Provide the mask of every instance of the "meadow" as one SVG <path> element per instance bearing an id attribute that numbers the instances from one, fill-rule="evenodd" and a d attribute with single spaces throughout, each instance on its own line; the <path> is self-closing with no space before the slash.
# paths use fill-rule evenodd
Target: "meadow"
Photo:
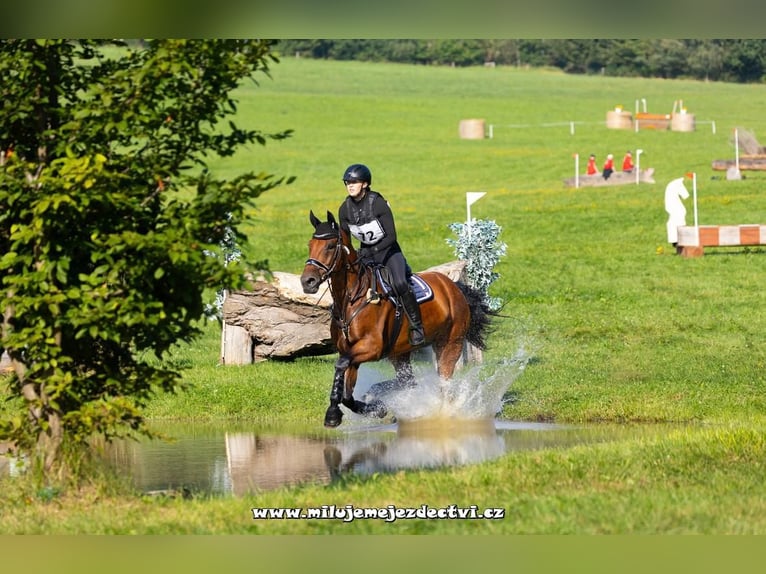
<path id="1" fill-rule="evenodd" d="M 347 164 L 362 162 L 372 168 L 374 185 L 392 204 L 403 250 L 414 270 L 453 260 L 448 224 L 466 219 L 465 192 L 484 191 L 487 195 L 471 207 L 473 217 L 496 221 L 508 253 L 495 270 L 501 275 L 489 291 L 505 302 L 484 356 L 489 364 L 525 351 L 530 362 L 507 394 L 502 417 L 510 420 L 600 424 L 670 423 L 667 432 L 647 438 L 508 455 L 479 465 L 435 471 L 410 471 L 253 494 L 243 499 L 151 499 L 99 483 L 46 501 L 22 484 L 6 484 L 0 530 L 5 533 L 281 534 L 766 534 L 766 389 L 763 298 L 765 248 L 709 248 L 702 259 L 679 258 L 666 239 L 665 184 L 689 172 L 696 172 L 699 224 L 766 223 L 765 175 L 747 171 L 743 181 L 730 181 L 710 168 L 712 160 L 734 158 L 733 128 L 740 127 L 766 139 L 766 86 L 564 75 L 558 71 L 505 68 L 451 68 L 308 60 L 286 57 L 265 77 L 240 89 L 237 122 L 269 133 L 294 128 L 293 138 L 250 148 L 211 167 L 224 175 L 249 170 L 296 176 L 295 183 L 265 193 L 252 208 L 243 252 L 249 261 L 267 259 L 272 270 L 301 273 L 311 229 L 307 213 L 335 212 L 345 193 L 340 179 Z M 151 419 L 280 421 L 320 427 L 329 392 L 334 356 L 238 367 L 218 366 L 219 327 L 210 323 L 198 344 L 178 350 L 173 360 L 187 367 L 188 392 L 157 398 L 146 411 Z M 507 509 L 501 521 L 254 521 L 251 507 L 293 507 L 351 503 L 359 507 L 474 505 Z M 599 159 L 639 149 L 641 167 L 654 167 L 656 184 L 571 188 L 562 183 L 574 174 L 574 154 L 579 154 L 581 173 L 590 152 Z M 645 100 L 651 113 L 669 113 L 679 99 L 697 118 L 695 132 L 606 129 L 605 112 L 619 105 L 632 112 L 636 100 Z M 466 140 L 457 135 L 460 120 L 479 117 L 493 127 L 492 139 Z M 693 222 L 692 198 L 686 201 L 688 224 Z"/>

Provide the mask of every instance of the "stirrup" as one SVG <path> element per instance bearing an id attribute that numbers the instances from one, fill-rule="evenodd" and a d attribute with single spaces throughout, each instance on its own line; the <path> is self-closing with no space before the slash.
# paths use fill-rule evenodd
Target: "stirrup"
<path id="1" fill-rule="evenodd" d="M 421 326 L 421 328 L 410 328 L 408 334 L 408 341 L 411 346 L 416 347 L 424 345 L 426 341 L 425 336 L 424 330 Z M 417 334 L 419 341 L 415 341 L 413 338 L 413 334 Z"/>

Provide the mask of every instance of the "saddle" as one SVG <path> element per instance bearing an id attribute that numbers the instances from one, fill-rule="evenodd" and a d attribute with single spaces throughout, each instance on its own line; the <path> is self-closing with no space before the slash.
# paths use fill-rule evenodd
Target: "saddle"
<path id="1" fill-rule="evenodd" d="M 388 278 L 388 272 L 384 266 L 375 266 L 372 270 L 372 285 L 370 291 L 371 298 L 382 295 L 390 299 L 396 306 L 397 302 L 396 294 L 392 287 Z M 424 279 L 416 274 L 411 274 L 408 282 L 418 304 L 431 300 L 434 295 L 432 289 Z"/>

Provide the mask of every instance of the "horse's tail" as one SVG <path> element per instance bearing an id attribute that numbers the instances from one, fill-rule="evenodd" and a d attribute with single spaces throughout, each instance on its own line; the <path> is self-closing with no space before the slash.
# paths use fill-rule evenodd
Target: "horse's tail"
<path id="1" fill-rule="evenodd" d="M 471 317 L 466 338 L 469 343 L 478 348 L 483 350 L 487 347 L 485 338 L 489 332 L 492 318 L 496 313 L 492 311 L 486 302 L 484 296 L 479 290 L 459 281 L 455 282 L 467 300 L 470 310 Z"/>

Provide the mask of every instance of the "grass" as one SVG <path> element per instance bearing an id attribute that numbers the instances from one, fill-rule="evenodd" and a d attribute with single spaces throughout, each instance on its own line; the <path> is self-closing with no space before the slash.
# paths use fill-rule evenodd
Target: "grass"
<path id="1" fill-rule="evenodd" d="M 243 499 L 158 499 L 106 491 L 97 485 L 45 499 L 20 481 L 5 481 L 0 533 L 278 534 L 672 534 L 763 534 L 766 530 L 764 491 L 766 380 L 762 293 L 764 248 L 710 249 L 702 259 L 677 258 L 665 237 L 664 186 L 689 171 L 697 172 L 700 224 L 765 223 L 764 175 L 749 171 L 745 180 L 731 183 L 710 169 L 712 159 L 734 158 L 730 131 L 741 126 L 759 135 L 766 133 L 765 86 L 574 76 L 549 71 L 502 68 L 458 69 L 284 58 L 259 85 L 240 89 L 238 122 L 269 132 L 295 128 L 294 138 L 247 150 L 214 166 L 219 173 L 232 175 L 246 169 L 298 176 L 294 184 L 265 193 L 252 209 L 245 254 L 252 260 L 268 258 L 273 270 L 300 273 L 310 232 L 308 212 L 336 211 L 345 193 L 339 178 L 348 164 L 360 161 L 372 167 L 374 186 L 392 203 L 404 252 L 415 270 L 452 260 L 448 224 L 465 219 L 465 191 L 488 191 L 472 208 L 473 217 L 496 220 L 509 247 L 490 292 L 506 302 L 484 358 L 491 363 L 530 348 L 532 360 L 510 389 L 503 416 L 514 420 L 609 423 L 685 423 L 657 436 L 534 452 L 515 452 L 479 465 L 440 471 L 411 471 L 255 494 Z M 311 428 L 320 427 L 333 370 L 334 356 L 233 367 L 217 366 L 219 333 L 213 324 L 196 345 L 179 350 L 175 360 L 189 368 L 185 375 L 191 391 L 157 398 L 145 412 L 153 420 L 281 422 Z M 252 520 L 250 507 L 347 505 L 366 506 L 473 505 L 506 508 L 506 520 L 497 521 L 305 521 Z M 574 169 L 573 154 L 604 156 L 641 148 L 641 167 L 655 167 L 656 185 L 571 189 L 562 184 Z M 639 98 L 646 98 L 651 112 L 669 112 L 679 98 L 698 119 L 697 130 L 689 133 L 605 129 L 605 112 L 620 103 L 630 110 Z M 462 140 L 457 136 L 460 119 L 483 118 L 494 126 L 494 139 Z"/>

